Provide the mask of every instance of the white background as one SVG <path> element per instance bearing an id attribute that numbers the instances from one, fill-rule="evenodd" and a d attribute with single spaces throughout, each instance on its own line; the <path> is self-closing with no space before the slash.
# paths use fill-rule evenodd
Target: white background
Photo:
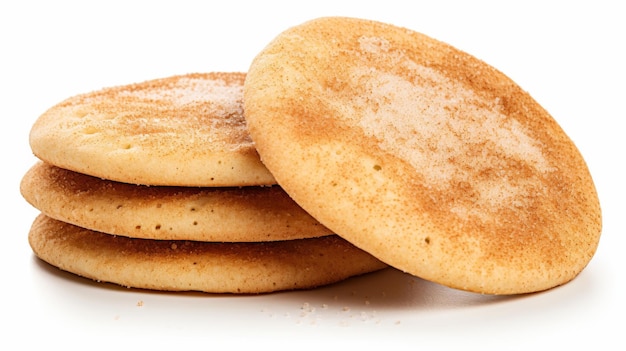
<path id="1" fill-rule="evenodd" d="M 2 127 L 2 242 L 0 256 L 2 341 L 4 345 L 74 349 L 120 348 L 125 349 L 209 349 L 215 347 L 317 349 L 345 345 L 353 348 L 470 349 L 626 349 L 624 338 L 625 249 L 624 174 L 625 60 L 624 12 L 617 1 L 521 2 L 485 1 L 362 1 L 254 2 L 222 1 L 217 3 L 181 1 L 166 2 L 96 1 L 18 1 L 0 4 L 0 112 Z M 539 294 L 499 298 L 454 291 L 390 269 L 316 290 L 253 296 L 210 295 L 195 293 L 161 293 L 131 290 L 87 281 L 59 271 L 36 260 L 27 242 L 28 229 L 37 212 L 19 196 L 19 181 L 26 170 L 35 162 L 28 145 L 29 126 L 48 108 L 68 97 L 104 87 L 192 72 L 221 71 L 246 71 L 254 55 L 282 30 L 317 16 L 341 15 L 379 20 L 416 30 L 449 43 L 488 62 L 515 80 L 552 114 L 578 146 L 589 165 L 601 199 L 604 221 L 603 236 L 595 257 L 579 277 L 567 285 Z"/>

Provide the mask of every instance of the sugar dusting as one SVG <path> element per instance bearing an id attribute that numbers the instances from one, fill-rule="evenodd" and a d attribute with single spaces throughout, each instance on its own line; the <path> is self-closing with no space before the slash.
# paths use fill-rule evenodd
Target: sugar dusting
<path id="1" fill-rule="evenodd" d="M 241 106 L 237 102 L 243 94 L 243 86 L 239 84 L 227 84 L 225 81 L 217 79 L 208 79 L 185 77 L 181 77 L 172 84 L 163 86 L 158 89 L 153 89 L 149 88 L 145 89 L 127 90 L 120 92 L 120 96 L 126 96 L 135 97 L 144 100 L 149 100 L 164 101 L 179 106 L 194 104 L 205 102 L 212 102 L 221 107 L 221 111 L 216 111 L 222 115 L 228 112 L 240 112 Z"/>
<path id="2" fill-rule="evenodd" d="M 365 135 L 377 139 L 380 148 L 399 157 L 413 166 L 423 177 L 426 183 L 440 191 L 445 191 L 454 185 L 463 183 L 471 186 L 476 197 L 477 210 L 460 207 L 450 209 L 463 217 L 471 214 L 481 216 L 486 214 L 472 211 L 483 211 L 486 207 L 519 206 L 523 198 L 532 191 L 533 183 L 503 171 L 503 160 L 514 160 L 531 167 L 539 173 L 554 171 L 542 152 L 541 143 L 529 136 L 528 131 L 516 120 L 508 117 L 500 111 L 498 98 L 488 104 L 472 91 L 446 77 L 434 69 L 417 64 L 396 51 L 391 51 L 390 44 L 382 38 L 362 37 L 359 42 L 363 54 L 383 55 L 385 60 L 406 66 L 418 78 L 411 82 L 405 77 L 377 69 L 373 65 L 355 64 L 351 73 L 352 86 L 362 86 L 363 92 L 353 96 L 340 108 L 349 112 L 342 115 L 361 127 Z M 480 177 L 476 175 L 496 171 L 495 177 Z"/>
<path id="3" fill-rule="evenodd" d="M 144 111 L 130 115 L 118 114 L 114 126 L 129 126 L 127 133 L 144 134 L 162 133 L 191 134 L 191 138 L 198 136 L 206 139 L 215 146 L 219 146 L 224 149 L 235 149 L 252 145 L 247 129 L 243 113 L 243 83 L 236 81 L 229 81 L 206 75 L 188 75 L 169 80 L 166 84 L 140 84 L 116 91 L 118 100 L 126 99 L 131 104 L 134 111 Z"/>
<path id="4" fill-rule="evenodd" d="M 371 37 L 363 36 L 358 39 L 360 46 L 361 50 L 365 52 L 376 54 L 388 51 L 390 47 L 390 43 L 386 39 L 377 37 Z"/>

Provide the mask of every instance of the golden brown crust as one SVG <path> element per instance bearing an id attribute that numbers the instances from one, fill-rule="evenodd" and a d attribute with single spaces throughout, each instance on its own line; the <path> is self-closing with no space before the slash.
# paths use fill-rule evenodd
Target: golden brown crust
<path id="1" fill-rule="evenodd" d="M 279 186 L 230 188 L 212 187 L 208 188 L 188 187 L 142 186 L 104 180 L 63 169 L 39 161 L 24 176 L 20 185 L 21 194 L 30 204 L 52 218 L 97 231 L 136 238 L 186 240 L 240 242 L 286 240 L 324 236 L 332 233 L 297 205 Z"/>
<path id="2" fill-rule="evenodd" d="M 450 46 L 413 31 L 373 21 L 345 18 L 320 18 L 286 30 L 270 43 L 251 63 L 244 88 L 244 103 L 249 130 L 263 161 L 279 183 L 304 209 L 333 231 L 396 268 L 456 288 L 485 293 L 502 294 L 526 293 L 550 288 L 573 279 L 589 262 L 596 250 L 601 230 L 601 211 L 593 182 L 582 156 L 553 118 L 534 100 L 505 75 L 481 61 Z"/>
<path id="3" fill-rule="evenodd" d="M 98 281 L 113 283 L 128 287 L 168 291 L 199 291 L 215 293 L 265 293 L 283 290 L 305 289 L 333 283 L 358 275 L 383 269 L 386 265 L 335 235 L 318 238 L 260 243 L 212 243 L 189 241 L 135 239 L 94 232 L 40 215 L 34 221 L 29 234 L 29 242 L 36 255 L 43 260 L 63 270 Z"/>
<path id="4" fill-rule="evenodd" d="M 246 128 L 242 108 L 242 88 L 245 73 L 221 73 L 217 72 L 181 75 L 133 84 L 108 88 L 70 98 L 49 109 L 33 125 L 30 135 L 30 145 L 35 155 L 45 161 L 60 167 L 102 178 L 135 184 L 189 186 L 225 186 L 270 185 L 276 182 L 260 161 Z"/>

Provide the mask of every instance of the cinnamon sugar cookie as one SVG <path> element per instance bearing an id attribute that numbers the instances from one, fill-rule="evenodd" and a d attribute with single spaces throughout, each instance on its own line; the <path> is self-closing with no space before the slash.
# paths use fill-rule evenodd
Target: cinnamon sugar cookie
<path id="1" fill-rule="evenodd" d="M 205 73 L 182 75 L 122 86 L 112 87 L 70 98 L 49 109 L 34 124 L 30 133 L 30 145 L 36 157 L 59 167 L 102 178 L 135 184 L 185 186 L 226 186 L 269 185 L 275 183 L 273 177 L 262 164 L 246 129 L 242 108 L 242 89 L 245 73 Z"/>
<path id="2" fill-rule="evenodd" d="M 39 161 L 24 176 L 20 185 L 21 194 L 30 204 L 52 218 L 97 231 L 138 238 L 157 239 L 237 242 L 244 241 L 267 241 L 298 239 L 328 235 L 332 233 L 298 206 L 279 186 L 265 187 L 175 187 L 135 185 L 105 180 L 56 167 Z"/>
<path id="3" fill-rule="evenodd" d="M 358 275 L 382 269 L 387 265 L 335 235 L 318 238 L 259 243 L 215 243 L 188 241 L 136 239 L 94 232 L 40 215 L 35 219 L 29 234 L 29 242 L 36 255 L 43 260 L 63 270 L 94 280 L 113 283 L 127 287 L 169 291 L 198 291 L 214 293 L 265 293 L 278 291 L 311 288 L 333 283 Z"/>
<path id="4" fill-rule="evenodd" d="M 470 55 L 420 33 L 379 22 L 348 18 L 319 18 L 294 27 L 278 35 L 252 62 L 244 85 L 244 103 L 249 132 L 265 165 L 289 195 L 317 220 L 352 243 L 402 271 L 455 288 L 490 294 L 518 294 L 548 289 L 572 280 L 587 264 L 594 254 L 601 234 L 601 211 L 595 187 L 584 159 L 560 126 L 532 97 L 501 72 Z"/>

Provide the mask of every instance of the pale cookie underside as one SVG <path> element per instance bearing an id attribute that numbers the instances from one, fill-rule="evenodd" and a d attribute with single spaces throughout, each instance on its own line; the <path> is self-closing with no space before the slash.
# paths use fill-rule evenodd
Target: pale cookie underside
<path id="1" fill-rule="evenodd" d="M 29 234 L 30 245 L 37 256 L 52 265 L 69 272 L 98 281 L 113 283 L 127 287 L 167 291 L 198 291 L 214 293 L 267 293 L 276 291 L 312 288 L 341 281 L 350 277 L 384 269 L 386 265 L 337 236 L 263 243 L 213 243 L 185 241 L 134 239 L 94 232 L 40 215 L 35 219 Z"/>
<path id="2" fill-rule="evenodd" d="M 251 242 L 298 239 L 328 235 L 332 233 L 297 205 L 279 186 L 265 187 L 256 186 L 244 187 L 175 187 L 135 185 L 104 180 L 53 166 L 39 161 L 24 175 L 20 187 L 22 195 L 30 204 L 52 218 L 97 231 L 136 238 L 238 242 Z"/>
<path id="3" fill-rule="evenodd" d="M 31 129 L 30 144 L 35 155 L 45 161 L 60 167 L 102 178 L 136 184 L 190 186 L 235 186 L 276 184 L 273 177 L 262 164 L 247 131 L 242 108 L 242 88 L 245 73 L 199 73 L 176 76 L 133 84 L 108 88 L 70 98 L 54 106 L 40 116 Z"/>
<path id="4" fill-rule="evenodd" d="M 535 100 L 499 71 L 472 56 L 416 32 L 376 22 L 345 18 L 320 18 L 289 29 L 279 35 L 253 60 L 244 86 L 244 103 L 249 131 L 263 161 L 284 190 L 311 215 L 339 235 L 396 268 L 459 289 L 496 294 L 526 293 L 551 288 L 573 279 L 589 262 L 596 250 L 601 230 L 601 215 L 597 194 L 586 164 L 575 145 L 553 119 Z"/>

